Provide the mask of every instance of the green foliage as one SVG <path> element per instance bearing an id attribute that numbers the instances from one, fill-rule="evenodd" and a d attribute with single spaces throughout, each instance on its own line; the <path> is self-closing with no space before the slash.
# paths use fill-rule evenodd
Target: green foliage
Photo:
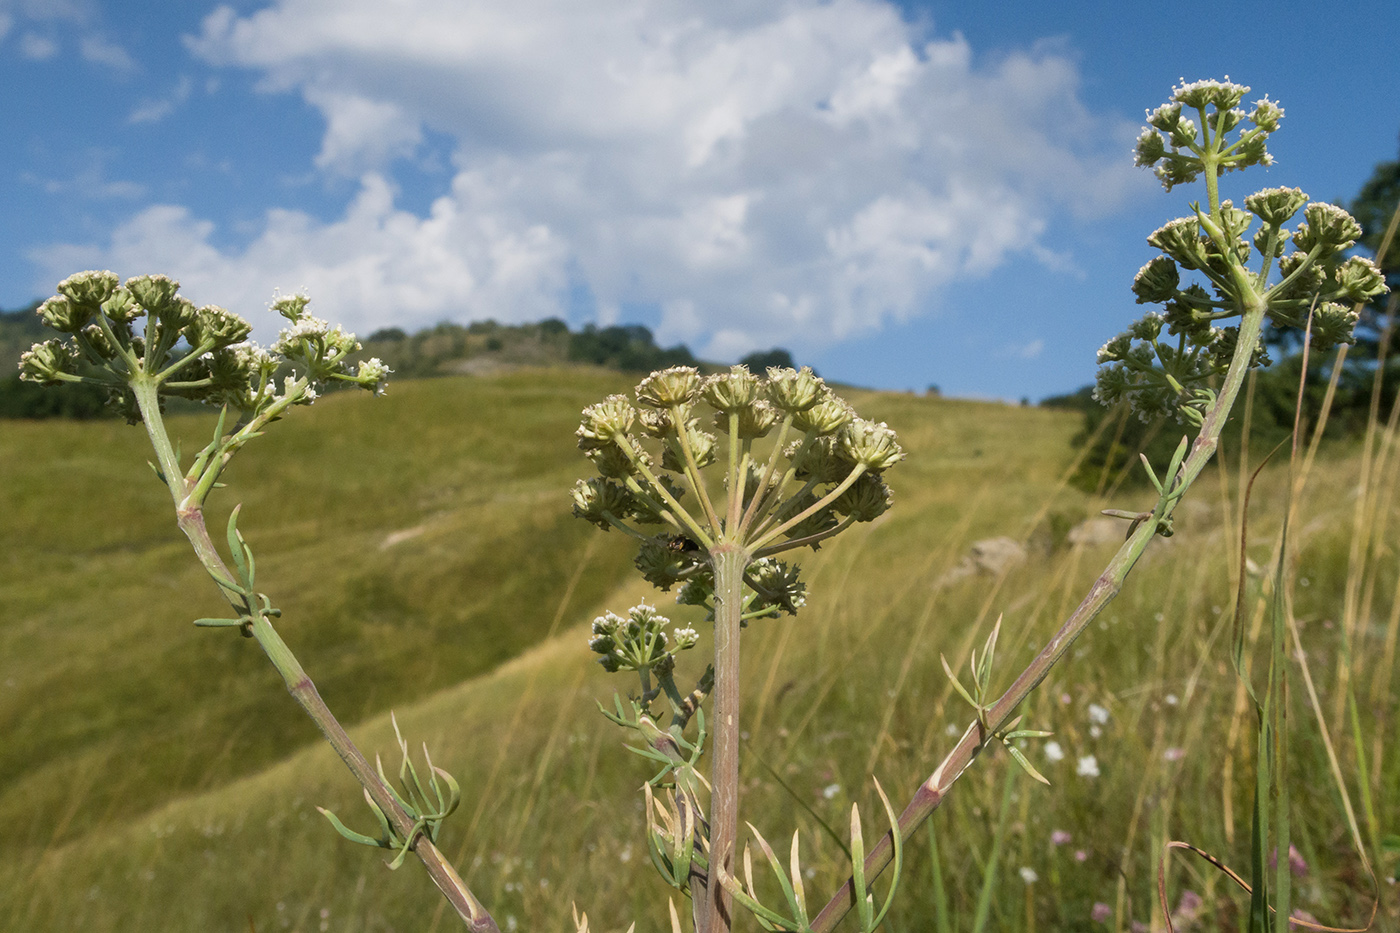
<path id="1" fill-rule="evenodd" d="M 677 365 L 692 365 L 697 361 L 687 348 L 680 345 L 665 350 L 657 346 L 650 330 L 642 325 L 609 326 L 601 329 L 587 323 L 582 331 L 571 336 L 568 352 L 568 360 L 613 368 L 628 372 L 645 372 Z"/>
<path id="2" fill-rule="evenodd" d="M 739 364 L 748 367 L 753 373 L 761 375 L 770 367 L 795 369 L 796 365 L 790 352 L 782 348 L 776 347 L 767 351 L 756 351 L 741 358 Z"/>

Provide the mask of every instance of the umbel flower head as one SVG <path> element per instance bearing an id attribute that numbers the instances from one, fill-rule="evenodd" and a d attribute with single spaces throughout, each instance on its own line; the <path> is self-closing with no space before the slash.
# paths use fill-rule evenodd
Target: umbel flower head
<path id="1" fill-rule="evenodd" d="M 1254 367 L 1270 362 L 1261 343 L 1240 347 L 1239 327 L 1228 323 L 1243 316 L 1246 309 L 1263 307 L 1269 323 L 1277 328 L 1308 328 L 1316 351 L 1351 341 L 1358 314 L 1352 303 L 1368 301 L 1387 290 L 1379 269 L 1367 258 L 1342 256 L 1361 235 L 1360 226 L 1340 207 L 1310 200 L 1299 188 L 1271 187 L 1244 198 L 1244 210 L 1218 198 L 1218 174 L 1272 163 L 1265 144 L 1284 116 L 1282 108 L 1265 97 L 1248 110 L 1239 107 L 1249 88 L 1227 80 L 1183 83 L 1172 89 L 1171 100 L 1149 113 L 1136 149 L 1136 164 L 1153 167 L 1166 189 L 1206 176 L 1208 204 L 1191 204 L 1191 214 L 1171 221 L 1148 236 L 1148 243 L 1161 253 L 1142 266 L 1131 287 L 1138 303 L 1162 305 L 1101 347 L 1095 397 L 1106 405 L 1126 400 L 1143 421 L 1169 414 L 1181 422 L 1200 424 L 1203 410 L 1214 400 L 1214 383 L 1237 361 Z"/>
<path id="2" fill-rule="evenodd" d="M 704 377 L 694 367 L 673 367 L 650 375 L 637 386 L 633 398 L 617 394 L 585 409 L 576 436 L 581 449 L 598 469 L 598 476 L 578 482 L 573 491 L 573 513 L 605 530 L 615 528 L 638 540 L 637 569 L 663 591 L 680 585 L 684 601 L 707 606 L 713 598 L 712 553 L 718 546 L 742 551 L 748 565 L 746 618 L 796 611 L 804 599 L 797 568 L 772 560 L 770 556 L 796 547 L 817 546 L 854 523 L 875 520 L 889 507 L 890 493 L 882 475 L 906 455 L 888 425 L 862 419 L 810 369 L 770 368 L 763 378 L 737 365 L 724 372 Z"/>
<path id="3" fill-rule="evenodd" d="M 111 271 L 87 271 L 60 281 L 56 294 L 36 309 L 44 324 L 67 336 L 39 344 L 20 358 L 20 378 L 46 385 L 82 381 L 108 387 L 115 405 L 137 420 L 132 388 L 139 380 L 161 392 L 256 414 L 280 403 L 311 404 L 319 387 L 331 382 L 350 383 L 381 394 L 390 369 L 377 359 L 361 362 L 353 371 L 347 357 L 361 347 L 352 335 L 306 314 L 306 296 L 279 298 L 273 305 L 290 323 L 269 351 L 246 342 L 252 327 L 239 315 L 214 305 L 197 307 L 178 294 L 180 283 L 164 275 L 135 276 L 122 283 Z M 281 370 L 289 372 L 280 395 L 275 377 Z"/>

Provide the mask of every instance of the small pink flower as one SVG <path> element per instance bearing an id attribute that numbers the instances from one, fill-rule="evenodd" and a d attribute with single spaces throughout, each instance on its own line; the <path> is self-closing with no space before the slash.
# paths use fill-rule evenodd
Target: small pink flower
<path id="1" fill-rule="evenodd" d="M 1199 913 L 1203 906 L 1203 899 L 1195 892 L 1187 888 L 1182 893 L 1176 909 L 1173 913 L 1171 919 L 1177 927 L 1183 930 L 1194 928 Z"/>
<path id="2" fill-rule="evenodd" d="M 1163 756 L 1166 761 L 1170 762 L 1174 762 L 1183 758 L 1185 754 L 1184 748 L 1176 747 L 1169 747 L 1164 751 Z"/>
<path id="3" fill-rule="evenodd" d="M 1288 854 L 1290 871 L 1293 875 L 1300 878 L 1306 875 L 1308 871 L 1308 865 L 1294 845 L 1290 845 Z M 1270 855 L 1269 866 L 1272 869 L 1277 867 L 1277 848 Z"/>
<path id="4" fill-rule="evenodd" d="M 1081 863 L 1086 861 L 1088 857 L 1087 851 L 1083 849 L 1075 850 L 1074 856 L 1075 860 Z"/>
<path id="5" fill-rule="evenodd" d="M 1097 923 L 1106 924 L 1112 916 L 1113 911 L 1106 903 L 1100 902 L 1096 902 L 1091 911 L 1091 919 Z"/>
<path id="6" fill-rule="evenodd" d="M 1069 843 L 1072 839 L 1071 833 L 1063 830 L 1057 829 L 1051 832 L 1050 841 L 1053 846 L 1059 846 Z"/>

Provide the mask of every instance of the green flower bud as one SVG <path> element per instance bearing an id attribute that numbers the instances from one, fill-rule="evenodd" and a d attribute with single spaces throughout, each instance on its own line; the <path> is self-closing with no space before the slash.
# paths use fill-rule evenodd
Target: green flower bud
<path id="1" fill-rule="evenodd" d="M 47 386 L 56 385 L 68 380 L 63 379 L 62 375 L 77 375 L 77 360 L 72 348 L 65 341 L 55 338 L 35 345 L 20 356 L 19 367 L 21 380 Z"/>
<path id="2" fill-rule="evenodd" d="M 692 404 L 699 393 L 701 381 L 698 371 L 694 367 L 677 366 L 652 373 L 637 386 L 635 392 L 639 404 L 653 409 L 663 409 Z"/>
<path id="3" fill-rule="evenodd" d="M 1308 301 L 1320 291 L 1326 279 L 1325 269 L 1318 263 L 1313 263 L 1285 288 L 1278 288 L 1271 297 L 1277 299 L 1297 300 Z M 1279 273 L 1285 280 L 1294 274 L 1307 258 L 1305 252 L 1294 252 L 1279 260 Z"/>
<path id="4" fill-rule="evenodd" d="M 891 491 L 882 478 L 874 474 L 868 473 L 861 475 L 833 504 L 835 511 L 853 518 L 858 522 L 867 522 L 876 518 L 889 509 L 892 501 Z"/>
<path id="5" fill-rule="evenodd" d="M 1354 256 L 1347 259 L 1337 270 L 1335 276 L 1338 287 L 1337 296 L 1353 301 L 1365 301 L 1388 291 L 1382 272 L 1370 258 Z"/>
<path id="6" fill-rule="evenodd" d="M 1194 217 L 1173 220 L 1152 233 L 1147 240 L 1149 244 L 1159 249 L 1185 269 L 1196 270 L 1205 267 L 1208 261 L 1200 233 L 1199 221 Z"/>
<path id="7" fill-rule="evenodd" d="M 800 569 L 773 558 L 764 558 L 752 563 L 747 574 L 758 587 L 759 599 L 755 601 L 761 605 L 753 607 L 775 606 L 792 615 L 805 604 L 806 587 L 799 579 Z"/>
<path id="8" fill-rule="evenodd" d="M 767 401 L 759 400 L 737 411 L 738 419 L 737 430 L 740 438 L 752 439 L 766 436 L 778 420 L 778 413 Z M 716 426 L 722 428 L 727 428 L 727 415 L 716 415 Z M 718 421 L 721 417 L 726 419 L 724 425 Z"/>
<path id="9" fill-rule="evenodd" d="M 702 469 L 715 462 L 716 437 L 699 429 L 698 421 L 691 419 L 686 425 L 686 438 L 697 469 Z M 684 472 L 685 466 L 684 457 L 677 440 L 667 444 L 663 452 L 661 464 L 663 468 L 678 473 Z"/>
<path id="10" fill-rule="evenodd" d="M 1236 151 L 1238 159 L 1232 166 L 1237 169 L 1256 165 L 1268 166 L 1273 164 L 1273 157 L 1267 151 L 1267 140 L 1265 135 L 1262 134 L 1243 140 Z"/>
<path id="11" fill-rule="evenodd" d="M 105 361 L 112 361 L 117 355 L 117 349 L 108 337 L 106 332 L 96 324 L 91 324 L 82 330 L 82 337 L 86 344 L 96 356 Z"/>
<path id="12" fill-rule="evenodd" d="M 1321 202 L 1313 202 L 1304 211 L 1306 222 L 1300 225 L 1294 235 L 1294 244 L 1300 250 L 1308 252 L 1316 245 L 1331 248 L 1335 253 L 1348 248 L 1361 236 L 1361 228 L 1348 212 L 1337 206 Z"/>
<path id="13" fill-rule="evenodd" d="M 661 439 L 674 435 L 676 431 L 675 421 L 670 411 L 663 409 L 642 409 L 639 414 L 642 430 L 650 437 Z M 682 417 L 689 413 L 687 409 L 681 409 Z"/>
<path id="14" fill-rule="evenodd" d="M 42 303 L 36 311 L 45 324 L 58 331 L 65 333 L 75 333 L 82 329 L 92 318 L 96 310 L 95 305 L 80 305 L 63 296 L 55 296 Z"/>
<path id="15" fill-rule="evenodd" d="M 728 373 L 714 375 L 705 380 L 701 392 L 701 398 L 718 412 L 726 413 L 738 411 L 748 407 L 757 397 L 759 386 L 759 379 L 744 366 L 735 364 Z"/>
<path id="16" fill-rule="evenodd" d="M 1152 166 L 1165 155 L 1166 151 L 1165 141 L 1160 134 L 1151 128 L 1145 128 L 1135 144 L 1135 166 Z"/>
<path id="17" fill-rule="evenodd" d="M 701 572 L 688 579 L 677 595 L 677 603 L 684 605 L 705 606 L 709 604 L 713 598 L 713 592 L 714 582 L 712 574 Z"/>
<path id="18" fill-rule="evenodd" d="M 1220 111 L 1227 111 L 1236 107 L 1242 98 L 1251 88 L 1228 82 L 1206 79 L 1172 88 L 1172 99 L 1185 107 L 1196 109 L 1203 109 L 1212 104 Z"/>
<path id="19" fill-rule="evenodd" d="M 680 580 L 681 575 L 696 563 L 695 558 L 681 552 L 671 546 L 671 538 L 665 535 L 659 535 L 642 542 L 634 564 L 648 582 L 666 592 Z"/>
<path id="20" fill-rule="evenodd" d="M 1167 303 L 1163 310 L 1163 320 L 1172 336 L 1187 335 L 1194 343 L 1203 344 L 1208 341 L 1212 326 L 1209 314 L 1183 299 Z M 1204 299 L 1209 297 L 1199 285 L 1192 284 L 1185 294 Z"/>
<path id="21" fill-rule="evenodd" d="M 586 450 L 597 448 L 626 437 L 634 422 L 636 412 L 624 395 L 611 395 L 601 402 L 584 409 L 582 422 L 576 433 L 579 448 Z"/>
<path id="22" fill-rule="evenodd" d="M 373 391 L 376 396 L 384 395 L 387 378 L 393 371 L 382 361 L 376 357 L 359 363 L 356 373 L 355 380 L 362 386 Z"/>
<path id="23" fill-rule="evenodd" d="M 1273 228 L 1264 225 L 1254 235 L 1252 241 L 1255 251 L 1262 257 L 1268 248 L 1269 236 Z M 1289 235 L 1285 228 L 1279 228 L 1273 242 L 1273 253 L 1271 258 L 1276 259 L 1283 255 L 1287 246 Z"/>
<path id="24" fill-rule="evenodd" d="M 1266 97 L 1256 102 L 1255 108 L 1249 118 L 1253 124 L 1266 133 L 1271 133 L 1277 130 L 1280 122 L 1284 115 L 1284 110 Z"/>
<path id="25" fill-rule="evenodd" d="M 785 535 L 790 539 L 802 538 L 828 531 L 838 523 L 832 508 L 828 506 L 801 521 L 786 531 Z M 815 494 L 808 492 L 784 502 L 778 511 L 779 519 L 786 520 L 808 509 L 819 501 Z M 812 548 L 816 549 L 820 546 L 814 544 Z"/>
<path id="26" fill-rule="evenodd" d="M 1181 119 L 1181 103 L 1167 103 L 1159 106 L 1156 110 L 1147 112 L 1147 122 L 1151 127 L 1168 133 L 1172 132 Z"/>
<path id="27" fill-rule="evenodd" d="M 181 332 L 192 347 L 206 346 L 225 347 L 245 340 L 251 331 L 251 325 L 241 317 L 221 307 L 209 305 L 198 309 Z"/>
<path id="28" fill-rule="evenodd" d="M 76 305 L 87 308 L 93 312 L 116 291 L 118 284 L 118 276 L 110 271 L 86 271 L 67 277 L 57 285 L 58 292 Z"/>
<path id="29" fill-rule="evenodd" d="M 180 283 L 163 275 L 143 275 L 129 278 L 124 285 L 132 295 L 135 301 L 148 311 L 162 316 L 174 303 Z"/>
<path id="30" fill-rule="evenodd" d="M 843 427 L 837 437 L 840 450 L 856 463 L 864 465 L 867 470 L 878 473 L 892 466 L 906 456 L 898 443 L 896 434 L 884 422 L 876 423 L 857 418 Z"/>
<path id="31" fill-rule="evenodd" d="M 793 443 L 783 452 L 792 465 L 795 477 L 804 481 L 814 478 L 819 482 L 828 483 L 838 483 L 848 475 L 854 464 L 837 454 L 835 437 L 818 437 L 803 450 L 800 442 Z"/>
<path id="32" fill-rule="evenodd" d="M 1339 344 L 1349 344 L 1354 342 L 1354 329 L 1359 317 L 1359 310 L 1333 302 L 1325 302 L 1314 309 L 1312 324 L 1312 344 L 1314 349 L 1320 352 L 1328 350 Z"/>
<path id="33" fill-rule="evenodd" d="M 289 321 L 295 324 L 307 316 L 305 309 L 311 300 L 308 296 L 299 294 L 290 296 L 276 298 L 270 305 L 271 309 L 277 312 Z"/>
<path id="34" fill-rule="evenodd" d="M 626 518 L 631 509 L 632 497 L 625 488 L 604 478 L 596 477 L 586 480 L 579 480 L 572 491 L 573 501 L 573 514 L 607 530 L 611 527 L 608 517 L 619 520 Z"/>
<path id="35" fill-rule="evenodd" d="M 808 409 L 820 401 L 824 393 L 825 385 L 822 379 L 816 376 L 810 368 L 804 366 L 799 370 L 771 367 L 767 371 L 767 389 L 769 398 L 777 408 L 787 414 L 791 414 Z"/>
<path id="36" fill-rule="evenodd" d="M 639 496 L 632 495 L 630 508 L 635 523 L 645 525 L 669 524 L 668 520 L 645 499 Z M 684 494 L 683 490 L 670 481 L 668 476 L 663 474 L 657 478 L 661 484 L 670 494 L 672 498 L 679 502 Z M 665 504 L 663 499 L 657 502 L 663 508 L 670 509 Z"/>
<path id="37" fill-rule="evenodd" d="M 1197 139 L 1197 127 L 1192 119 L 1180 119 L 1173 127 L 1169 135 L 1171 145 L 1177 149 L 1189 147 Z M 1192 163 L 1197 163 L 1196 157 L 1188 157 Z"/>
<path id="38" fill-rule="evenodd" d="M 1164 319 L 1161 314 L 1154 312 L 1149 312 L 1129 327 L 1126 333 L 1130 338 L 1145 341 L 1152 341 L 1157 339 L 1163 327 Z"/>
<path id="39" fill-rule="evenodd" d="M 1280 187 L 1262 190 L 1245 198 L 1245 206 L 1266 224 L 1273 226 L 1281 226 L 1291 220 L 1296 213 L 1308 200 L 1308 196 L 1298 188 Z"/>
<path id="40" fill-rule="evenodd" d="M 99 306 L 108 319 L 117 324 L 127 324 L 141 317 L 145 309 L 138 305 L 129 291 L 124 288 L 118 288 Z"/>
<path id="41" fill-rule="evenodd" d="M 617 444 L 607 444 L 601 447 L 586 450 L 585 454 L 594 464 L 601 476 L 621 480 L 637 474 L 637 467 L 626 453 Z M 645 461 L 650 462 L 644 451 L 639 451 Z"/>
<path id="42" fill-rule="evenodd" d="M 1179 271 L 1174 261 L 1166 256 L 1158 256 L 1151 260 L 1140 269 L 1134 279 L 1132 290 L 1137 297 L 1137 303 L 1153 303 L 1166 301 L 1175 296 L 1179 285 Z"/>
<path id="43" fill-rule="evenodd" d="M 855 412 L 845 401 L 828 392 L 825 397 L 814 406 L 793 416 L 793 425 L 802 432 L 815 434 L 819 436 L 831 436 L 855 418 Z"/>
<path id="44" fill-rule="evenodd" d="M 1096 359 L 1099 364 L 1121 361 L 1128 353 L 1132 339 L 1131 334 L 1125 332 L 1112 338 L 1103 345 L 1097 353 Z"/>

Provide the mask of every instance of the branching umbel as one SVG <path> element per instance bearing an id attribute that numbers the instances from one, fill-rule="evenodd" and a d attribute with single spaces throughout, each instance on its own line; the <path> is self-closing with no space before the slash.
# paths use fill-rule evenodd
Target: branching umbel
<path id="1" fill-rule="evenodd" d="M 715 626 L 715 661 L 688 696 L 682 696 L 674 681 L 675 655 L 695 645 L 698 635 L 688 628 L 665 634 L 666 621 L 645 605 L 632 609 L 627 620 L 609 614 L 596 620 L 590 645 L 608 671 L 633 670 L 641 677 L 641 697 L 628 720 L 619 703 L 615 721 L 655 734 L 642 753 L 659 761 L 678 789 L 670 810 L 651 800 L 652 837 L 653 858 L 668 882 L 692 894 L 695 927 L 707 933 L 731 928 L 732 897 L 753 910 L 753 896 L 732 884 L 738 820 L 739 652 L 741 629 L 754 619 L 796 613 L 807 597 L 798 568 L 774 556 L 797 547 L 814 547 L 855 523 L 873 520 L 889 508 L 890 494 L 881 474 L 905 456 L 889 427 L 861 419 L 810 370 L 770 369 L 763 379 L 738 366 L 706 378 L 690 366 L 654 373 L 635 388 L 635 402 L 618 394 L 585 409 L 577 440 L 600 474 L 574 487 L 574 513 L 606 530 L 616 528 L 640 542 L 636 565 L 646 579 L 663 590 L 680 586 L 679 602 L 706 607 Z M 688 744 L 682 734 L 696 702 L 712 692 L 714 742 L 708 818 L 704 817 L 694 767 L 704 736 Z M 672 707 L 672 725 L 666 734 L 651 725 L 649 704 L 663 693 Z M 721 475 L 712 488 L 705 470 L 716 465 Z"/>

